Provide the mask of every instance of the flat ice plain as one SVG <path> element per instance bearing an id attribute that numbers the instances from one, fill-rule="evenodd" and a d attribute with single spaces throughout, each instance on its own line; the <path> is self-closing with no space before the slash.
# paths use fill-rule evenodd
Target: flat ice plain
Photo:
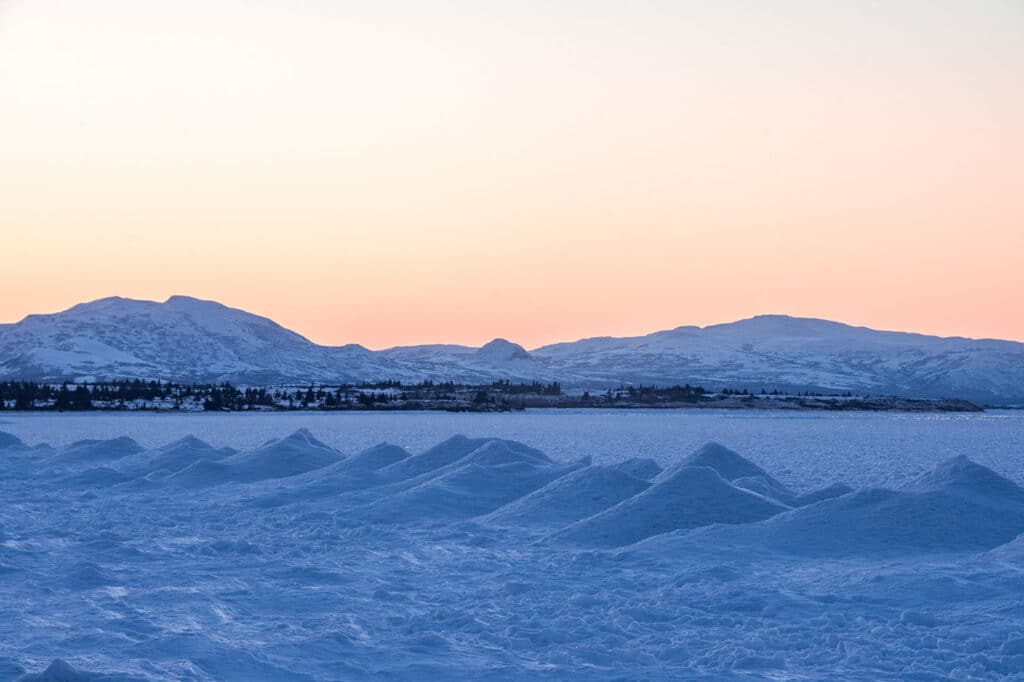
<path id="1" fill-rule="evenodd" d="M 0 415 L 0 445 L 0 679 L 87 680 L 584 679 L 995 679 L 1024 677 L 1024 537 L 1024 412 L 982 414 L 619 412 L 589 411 L 485 415 L 422 413 L 215 415 Z"/>

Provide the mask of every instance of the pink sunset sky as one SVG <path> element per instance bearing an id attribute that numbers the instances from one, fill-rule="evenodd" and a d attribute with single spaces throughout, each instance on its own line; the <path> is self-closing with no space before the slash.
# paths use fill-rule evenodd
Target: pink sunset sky
<path id="1" fill-rule="evenodd" d="M 478 344 L 500 335 L 529 346 L 595 335 L 633 335 L 685 324 L 705 325 L 767 312 L 819 317 L 878 328 L 1024 340 L 1024 4 L 1015 0 L 865 2 L 675 2 L 650 0 L 293 2 L 0 0 L 0 323 L 109 295 L 161 300 L 180 292 L 261 313 L 323 344 L 358 342 L 373 348 L 433 341 Z"/>

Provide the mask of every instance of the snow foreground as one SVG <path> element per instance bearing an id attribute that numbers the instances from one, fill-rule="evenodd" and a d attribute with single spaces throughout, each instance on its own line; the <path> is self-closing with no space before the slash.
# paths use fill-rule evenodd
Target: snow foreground
<path id="1" fill-rule="evenodd" d="M 636 458 L 598 465 L 588 459 L 564 460 L 511 440 L 455 436 L 415 455 L 387 442 L 350 455 L 302 430 L 251 449 L 215 448 L 192 436 L 149 450 L 129 438 L 83 441 L 52 449 L 0 432 L 0 605 L 0 680 L 167 680 L 530 679 L 992 679 L 1024 676 L 1024 488 L 961 455 L 898 487 L 850 489 L 839 481 L 818 489 L 793 489 L 747 458 L 719 444 L 707 444 L 663 470 L 651 459 Z"/>

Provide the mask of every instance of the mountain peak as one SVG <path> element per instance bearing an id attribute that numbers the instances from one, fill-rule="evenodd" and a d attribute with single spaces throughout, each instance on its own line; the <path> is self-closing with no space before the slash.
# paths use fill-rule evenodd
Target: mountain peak
<path id="1" fill-rule="evenodd" d="M 180 295 L 176 294 L 169 297 L 164 301 L 163 305 L 176 306 L 192 306 L 201 305 L 206 306 L 227 307 L 220 303 L 215 301 L 198 298 L 186 295 Z"/>
<path id="2" fill-rule="evenodd" d="M 860 329 L 842 323 L 816 318 L 798 317 L 782 314 L 763 314 L 732 322 L 703 327 L 705 332 L 716 332 L 741 330 L 761 335 L 766 335 L 787 337 L 798 336 L 821 336 L 852 332 Z"/>
<path id="3" fill-rule="evenodd" d="M 31 315 L 25 319 L 36 317 L 50 317 L 54 315 L 70 314 L 93 313 L 139 309 L 140 308 L 159 305 L 152 301 L 116 296 L 110 296 L 77 304 L 64 311 L 50 315 Z"/>
<path id="4" fill-rule="evenodd" d="M 496 338 L 482 347 L 477 351 L 478 355 L 491 360 L 510 360 L 529 359 L 529 355 L 525 349 L 520 345 L 509 341 L 503 338 Z"/>

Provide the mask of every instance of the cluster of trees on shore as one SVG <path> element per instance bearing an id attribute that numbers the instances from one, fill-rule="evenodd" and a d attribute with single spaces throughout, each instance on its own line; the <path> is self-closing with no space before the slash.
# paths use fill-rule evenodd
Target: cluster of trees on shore
<path id="1" fill-rule="evenodd" d="M 185 410 L 200 411 L 296 410 L 447 409 L 451 410 L 500 411 L 548 406 L 581 407 L 601 405 L 672 403 L 694 403 L 705 399 L 709 391 L 700 386 L 620 386 L 592 396 L 589 391 L 566 395 L 558 382 L 532 382 L 514 383 L 506 379 L 479 385 L 426 381 L 411 384 L 392 380 L 354 384 L 262 387 L 237 387 L 229 383 L 211 384 L 193 384 L 136 379 L 88 383 L 42 383 L 25 381 L 0 383 L 0 410 L 43 410 L 66 411 L 109 410 Z"/>
<path id="2" fill-rule="evenodd" d="M 559 383 L 496 381 L 481 385 L 426 381 L 408 384 L 392 380 L 344 385 L 264 386 L 237 387 L 229 383 L 211 384 L 191 384 L 139 379 L 89 383 L 0 382 L 0 410 L 88 411 L 93 410 L 249 411 L 268 410 L 436 410 L 489 412 L 544 407 L 575 408 L 602 407 L 614 408 L 677 407 L 849 409 L 876 410 L 905 409 L 973 410 L 977 407 L 963 401 L 932 401 L 887 397 L 854 397 L 849 391 L 825 395 L 810 391 L 785 394 L 764 389 L 758 394 L 746 389 L 710 390 L 689 384 L 669 386 L 623 385 L 594 393 L 579 390 L 566 393 Z"/>
<path id="3" fill-rule="evenodd" d="M 107 383 L 55 384 L 21 381 L 0 383 L 0 409 L 28 410 L 49 407 L 60 410 L 90 410 L 98 402 L 126 405 L 140 400 L 149 401 L 168 399 L 182 399 L 186 396 L 195 394 L 192 387 L 156 381 L 125 380 Z"/>
<path id="4" fill-rule="evenodd" d="M 465 402 L 467 409 L 514 409 L 509 396 L 535 396 L 557 397 L 563 394 L 557 382 L 547 384 L 538 382 L 514 384 L 505 380 L 482 386 L 428 381 L 408 385 L 392 380 L 328 386 L 314 384 L 303 387 L 237 387 L 229 383 L 211 384 L 190 384 L 136 379 L 89 383 L 0 382 L 0 410 L 45 410 L 68 411 L 107 410 L 202 410 L 206 411 L 277 410 L 415 409 L 458 408 Z"/>

